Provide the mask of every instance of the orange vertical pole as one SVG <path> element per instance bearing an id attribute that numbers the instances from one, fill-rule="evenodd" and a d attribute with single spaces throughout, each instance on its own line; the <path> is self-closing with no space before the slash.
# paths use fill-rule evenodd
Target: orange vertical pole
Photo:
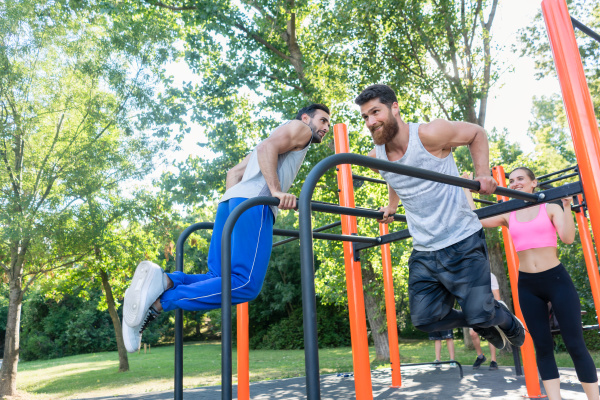
<path id="1" fill-rule="evenodd" d="M 588 221 L 583 210 L 583 206 L 576 211 L 576 217 L 580 239 L 582 244 L 582 249 L 587 269 L 597 317 L 600 317 L 600 272 L 599 274 L 592 238 L 589 229 Z M 583 199 L 581 195 L 578 195 L 579 204 L 583 204 Z"/>
<path id="2" fill-rule="evenodd" d="M 357 400 L 368 400 L 373 399 L 366 320 L 361 269 L 360 261 L 355 261 L 352 243 L 343 241 L 350 325 L 354 372 L 355 392 Z M 337 173 L 340 205 L 344 207 L 355 207 L 351 166 L 347 164 L 339 165 Z M 335 124 L 334 129 L 334 137 L 336 153 L 349 153 L 349 143 L 347 127 L 345 124 Z M 356 217 L 343 215 L 341 217 L 343 235 L 357 234 L 357 226 Z"/>
<path id="3" fill-rule="evenodd" d="M 390 248 L 390 243 L 381 246 L 382 264 L 384 286 L 387 322 L 391 369 L 392 371 L 392 383 L 391 387 L 397 388 L 401 387 L 400 358 L 398 342 L 397 324 L 393 280 L 391 257 Z M 379 223 L 379 232 L 381 236 L 388 234 L 389 230 L 388 224 Z"/>
<path id="4" fill-rule="evenodd" d="M 580 55 L 567 6 L 565 0 L 542 0 L 542 7 L 557 73 L 560 82 L 563 100 L 568 119 L 590 218 L 592 229 L 596 238 L 600 237 L 600 134 Z"/>
<path id="5" fill-rule="evenodd" d="M 527 332 L 525 341 L 522 347 L 520 348 L 523 359 L 524 372 L 528 398 L 545 398 L 546 396 L 541 394 L 541 390 L 538 376 L 538 372 L 533 343 L 530 335 Z M 525 324 L 519 302 L 518 293 L 518 257 L 507 227 L 502 226 L 502 232 L 507 262 L 515 315 Z M 492 168 L 493 175 L 499 186 L 506 187 L 505 169 L 501 166 L 496 166 Z M 499 200 L 506 201 L 511 200 L 504 196 L 497 196 Z"/>
<path id="6" fill-rule="evenodd" d="M 250 400 L 249 379 L 249 310 L 248 303 L 237 304 L 237 371 L 238 383 L 237 388 L 238 400 Z"/>

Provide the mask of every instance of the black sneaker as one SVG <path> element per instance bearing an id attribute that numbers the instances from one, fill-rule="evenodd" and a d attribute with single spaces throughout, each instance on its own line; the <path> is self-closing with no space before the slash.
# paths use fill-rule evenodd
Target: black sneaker
<path id="1" fill-rule="evenodd" d="M 498 370 L 498 365 L 496 361 L 491 361 L 490 363 L 489 370 Z"/>
<path id="2" fill-rule="evenodd" d="M 483 355 L 480 357 L 478 356 L 475 361 L 473 365 L 473 369 L 479 369 L 482 364 L 486 361 L 486 359 L 485 355 L 481 354 Z"/>
<path id="3" fill-rule="evenodd" d="M 503 334 L 499 327 L 495 326 L 485 328 L 479 327 L 473 327 L 473 330 L 479 335 L 485 339 L 491 344 L 495 347 L 500 350 L 505 348 L 508 343 L 508 341 L 505 334 Z"/>
<path id="4" fill-rule="evenodd" d="M 522 322 L 513 314 L 509 310 L 506 304 L 502 301 L 498 301 L 501 307 L 503 307 L 512 317 L 514 323 L 512 329 L 506 331 L 499 329 L 500 333 L 504 336 L 509 343 L 516 347 L 521 347 L 525 340 L 526 335 L 524 326 Z"/>

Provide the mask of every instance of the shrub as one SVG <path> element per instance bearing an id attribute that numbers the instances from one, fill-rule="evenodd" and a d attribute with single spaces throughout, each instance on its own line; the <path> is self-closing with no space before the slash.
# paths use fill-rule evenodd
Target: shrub
<path id="1" fill-rule="evenodd" d="M 304 340 L 302 310 L 298 307 L 289 318 L 285 318 L 267 328 L 266 333 L 260 336 L 251 337 L 250 342 L 251 349 L 304 349 Z M 347 310 L 333 306 L 318 305 L 317 310 L 317 324 L 319 348 L 349 346 L 350 344 L 350 334 Z"/>

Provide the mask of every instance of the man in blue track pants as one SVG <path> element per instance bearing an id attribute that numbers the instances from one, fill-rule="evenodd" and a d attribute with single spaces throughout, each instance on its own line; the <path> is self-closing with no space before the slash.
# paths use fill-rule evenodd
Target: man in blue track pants
<path id="1" fill-rule="evenodd" d="M 330 128 L 330 111 L 325 105 L 311 104 L 298 112 L 295 120 L 288 121 L 273 130 L 268 138 L 263 141 L 237 165 L 227 173 L 226 191 L 219 203 L 208 255 L 208 274 L 186 274 L 182 272 L 166 273 L 158 266 L 148 261 L 141 262 L 136 269 L 130 285 L 125 294 L 123 310 L 123 337 L 127 351 L 134 352 L 139 349 L 142 332 L 150 321 L 156 318 L 160 312 L 181 309 L 191 311 L 216 309 L 221 307 L 221 237 L 225 222 L 232 211 L 246 199 L 261 196 L 273 196 L 280 200 L 279 209 L 292 209 L 296 207 L 296 197 L 287 192 L 293 183 L 311 143 L 320 143 Z M 232 305 L 251 301 L 257 297 L 262 287 L 271 253 L 273 224 L 277 213 L 277 207 L 259 205 L 251 208 L 243 213 L 237 221 L 232 234 Z"/>

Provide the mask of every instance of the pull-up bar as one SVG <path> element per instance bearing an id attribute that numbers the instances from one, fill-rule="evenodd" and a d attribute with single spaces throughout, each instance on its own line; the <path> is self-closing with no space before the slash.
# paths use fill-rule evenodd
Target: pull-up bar
<path id="1" fill-rule="evenodd" d="M 311 202 L 315 187 L 325 172 L 336 165 L 345 164 L 351 164 L 439 182 L 467 188 L 478 191 L 480 187 L 479 182 L 437 173 L 431 171 L 390 162 L 356 154 L 342 153 L 325 158 L 314 167 L 307 177 L 302 187 L 299 202 L 299 219 L 301 262 L 301 273 L 304 329 L 306 386 L 308 398 L 312 400 L 320 399 L 318 349 L 314 276 L 311 210 Z M 543 193 L 531 194 L 509 189 L 498 187 L 494 193 L 535 203 L 543 200 L 545 196 Z"/>
<path id="2" fill-rule="evenodd" d="M 597 41 L 600 42 L 600 35 L 576 19 L 571 16 L 570 18 L 572 23 L 573 27 L 578 29 L 592 38 Z"/>
<path id="3" fill-rule="evenodd" d="M 497 203 L 493 205 L 473 210 L 479 219 L 483 219 L 535 206 L 536 204 L 552 202 L 563 198 L 575 196 L 582 193 L 583 189 L 580 181 L 579 181 L 543 191 L 544 199 L 537 203 L 533 203 L 521 200 L 514 199 L 509 201 Z M 399 231 L 378 237 L 379 241 L 376 245 L 362 243 L 355 243 L 354 248 L 355 252 L 368 248 L 393 242 L 411 237 L 407 229 Z"/>
<path id="4" fill-rule="evenodd" d="M 313 232 L 320 232 L 337 227 L 341 225 L 341 221 L 338 221 L 315 229 L 314 228 Z M 284 244 L 294 241 L 298 239 L 297 235 L 296 237 L 291 237 L 274 243 L 272 247 L 277 247 Z M 275 232 L 275 229 L 273 232 L 274 237 L 275 236 L 284 236 L 286 235 L 281 235 Z"/>

